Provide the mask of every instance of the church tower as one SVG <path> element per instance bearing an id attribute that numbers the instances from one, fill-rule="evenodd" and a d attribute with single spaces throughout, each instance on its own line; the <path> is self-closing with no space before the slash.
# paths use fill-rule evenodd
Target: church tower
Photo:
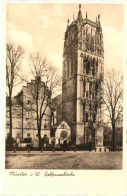
<path id="1" fill-rule="evenodd" d="M 102 112 L 102 108 L 100 96 L 100 92 L 102 88 L 102 84 L 104 73 L 104 60 L 103 37 L 99 14 L 95 22 L 88 19 L 87 12 L 85 18 L 82 17 L 81 6 L 80 4 L 77 19 L 73 20 L 71 24 L 67 20 L 67 28 L 65 33 L 65 37 L 63 53 L 62 93 L 63 109 L 63 119 L 70 125 L 71 129 L 71 138 L 72 144 L 87 146 L 103 146 L 103 128 L 101 127 L 101 123 L 103 119 Z"/>

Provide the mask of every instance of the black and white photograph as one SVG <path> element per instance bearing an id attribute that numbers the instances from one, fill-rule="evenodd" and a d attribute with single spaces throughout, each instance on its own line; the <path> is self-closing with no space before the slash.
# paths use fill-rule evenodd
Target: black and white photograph
<path id="1" fill-rule="evenodd" d="M 6 4 L 6 96 L 5 155 L 5 169 L 41 169 L 104 170 L 122 170 L 123 136 L 123 78 L 124 22 L 124 8 L 123 4 L 95 4 L 75 3 L 71 4 L 61 3 L 9 3 Z"/>

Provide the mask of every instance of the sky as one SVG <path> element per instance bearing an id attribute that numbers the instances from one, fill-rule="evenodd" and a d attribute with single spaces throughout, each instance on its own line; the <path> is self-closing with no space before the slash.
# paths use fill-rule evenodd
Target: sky
<path id="1" fill-rule="evenodd" d="M 64 34 L 66 30 L 67 24 L 67 20 L 69 19 L 71 24 L 73 20 L 73 16 L 76 20 L 77 17 L 79 6 L 78 4 L 54 4 L 18 3 L 8 3 L 7 6 L 6 26 L 6 30 L 7 42 L 9 41 L 20 44 L 25 50 L 25 55 L 23 63 L 23 67 L 24 73 L 29 73 L 29 67 L 28 58 L 30 53 L 39 51 L 42 55 L 42 56 L 47 58 L 49 62 L 53 62 L 51 63 L 58 68 L 61 73 L 62 71 L 62 61 L 64 38 Z M 104 39 L 104 70 L 106 71 L 114 68 L 121 71 L 123 66 L 123 51 L 124 41 L 123 37 L 124 33 L 124 9 L 122 4 L 82 4 L 81 10 L 83 18 L 85 18 L 86 12 L 90 20 L 96 21 L 96 17 L 100 14 L 100 18 Z"/>

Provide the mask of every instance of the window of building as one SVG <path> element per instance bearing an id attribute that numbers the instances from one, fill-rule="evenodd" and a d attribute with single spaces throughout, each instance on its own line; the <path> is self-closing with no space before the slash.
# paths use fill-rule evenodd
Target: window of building
<path id="1" fill-rule="evenodd" d="M 96 64 L 96 71 L 98 74 L 98 61 Z"/>
<path id="2" fill-rule="evenodd" d="M 44 129 L 47 129 L 47 124 L 44 124 Z"/>
<path id="3" fill-rule="evenodd" d="M 17 122 L 17 128 L 21 128 L 21 122 Z"/>
<path id="4" fill-rule="evenodd" d="M 89 74 L 90 64 L 90 62 L 87 62 L 86 65 L 86 74 Z"/>
<path id="5" fill-rule="evenodd" d="M 94 77 L 95 73 L 95 60 L 94 59 L 92 63 L 93 65 L 92 74 Z"/>
<path id="6" fill-rule="evenodd" d="M 27 103 L 30 104 L 31 102 L 31 100 L 27 100 Z"/>
<path id="7" fill-rule="evenodd" d="M 10 114 L 9 111 L 7 111 L 6 115 L 9 119 Z"/>
<path id="8" fill-rule="evenodd" d="M 17 111 L 17 117 L 21 117 L 21 112 L 19 111 Z"/>
<path id="9" fill-rule="evenodd" d="M 86 97 L 88 97 L 88 89 L 86 92 Z"/>
<path id="10" fill-rule="evenodd" d="M 54 112 L 54 116 L 53 114 L 54 118 L 54 124 L 58 123 L 57 122 L 57 114 L 55 110 Z"/>
<path id="11" fill-rule="evenodd" d="M 88 122 L 88 113 L 86 113 L 85 117 L 86 115 L 86 122 Z"/>
<path id="12" fill-rule="evenodd" d="M 83 105 L 83 112 L 85 112 L 85 102 Z"/>
<path id="13" fill-rule="evenodd" d="M 31 128 L 31 122 L 28 122 L 27 128 Z"/>
<path id="14" fill-rule="evenodd" d="M 93 68 L 92 70 L 92 74 L 94 77 L 95 73 L 95 68 Z"/>
<path id="15" fill-rule="evenodd" d="M 84 92 L 86 91 L 86 81 L 84 80 L 83 84 Z"/>
<path id="16" fill-rule="evenodd" d="M 10 126 L 10 122 L 9 121 L 5 123 L 7 124 L 5 125 Z"/>
<path id="17" fill-rule="evenodd" d="M 29 111 L 26 111 L 25 116 L 27 118 L 29 118 Z"/>

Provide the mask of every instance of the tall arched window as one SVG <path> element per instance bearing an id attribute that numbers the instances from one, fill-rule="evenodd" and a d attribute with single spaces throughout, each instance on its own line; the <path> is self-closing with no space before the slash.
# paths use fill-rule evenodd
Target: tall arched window
<path id="1" fill-rule="evenodd" d="M 84 93 L 86 90 L 86 81 L 84 79 L 83 84 Z"/>
<path id="2" fill-rule="evenodd" d="M 92 64 L 92 74 L 94 77 L 95 73 L 95 59 L 93 59 Z"/>
<path id="3" fill-rule="evenodd" d="M 90 61 L 88 60 L 86 64 L 86 74 L 89 74 L 90 68 Z"/>
<path id="4" fill-rule="evenodd" d="M 98 60 L 96 63 L 96 74 L 98 74 Z"/>

